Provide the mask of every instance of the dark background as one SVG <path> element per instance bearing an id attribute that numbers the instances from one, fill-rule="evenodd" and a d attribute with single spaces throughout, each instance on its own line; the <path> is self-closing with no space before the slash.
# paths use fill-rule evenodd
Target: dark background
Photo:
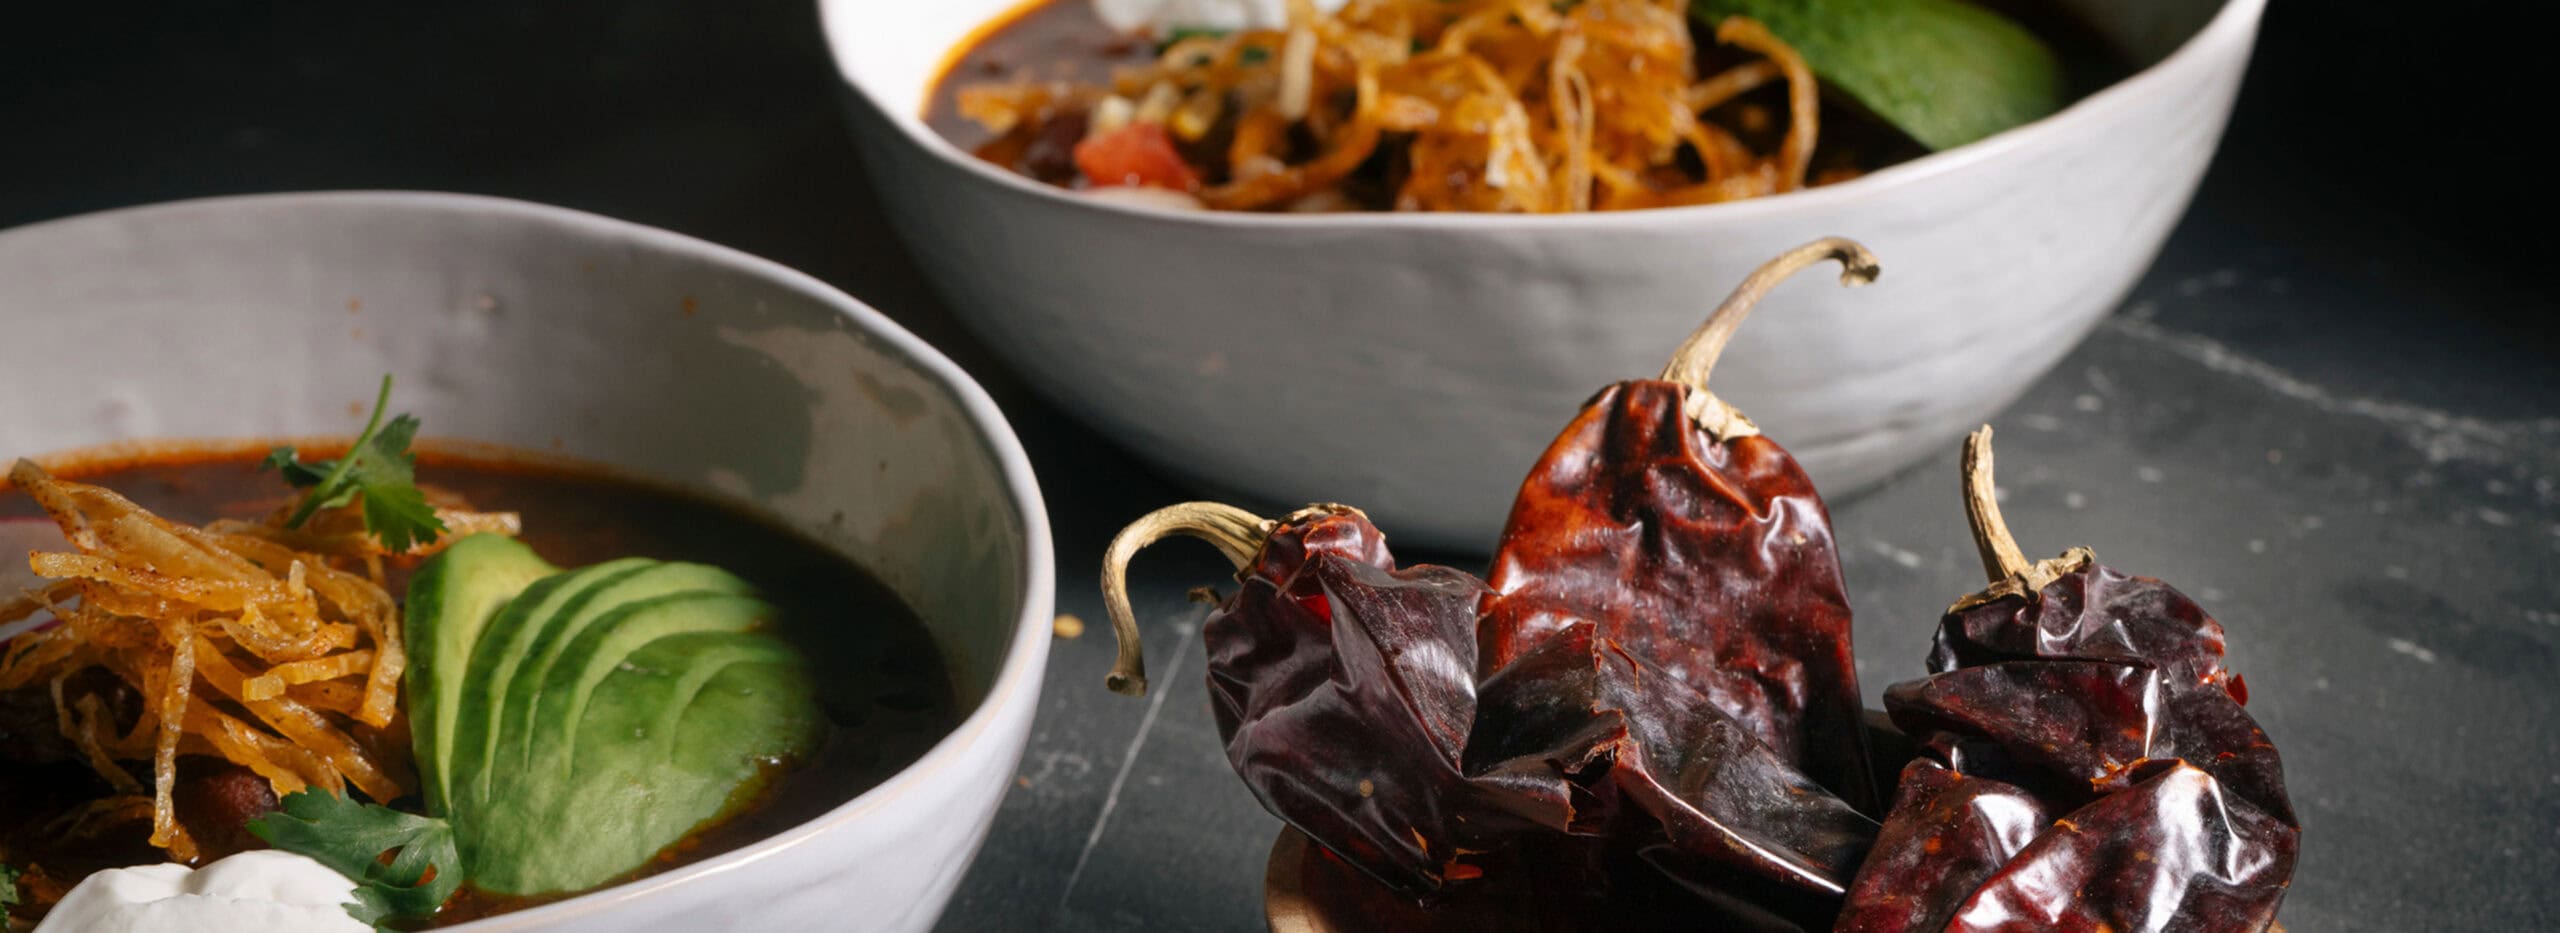
<path id="1" fill-rule="evenodd" d="M 2277 0 L 2220 158 L 2158 267 L 2092 339 L 1999 420 L 2010 517 L 2033 553 L 2088 542 L 2113 564 L 2175 581 L 2226 620 L 2260 719 L 2284 750 L 2307 836 L 2287 921 L 2295 930 L 2550 929 L 2560 921 L 2560 579 L 2560 330 L 2545 282 L 2553 245 L 2548 147 L 2526 143 L 2549 117 L 2546 34 L 2509 21 L 2513 3 Z M 330 188 L 444 189 L 529 198 L 661 226 L 768 256 L 837 284 L 934 341 L 986 382 L 1024 435 L 1055 513 L 1063 610 L 1094 620 L 1095 634 L 1057 644 L 1037 732 L 983 857 L 945 918 L 948 929 L 1252 929 L 1270 821 L 1224 770 L 1191 659 L 1154 711 L 1097 689 L 1111 652 L 1090 581 L 1103 542 L 1128 516 L 1185 496 L 1030 397 L 941 310 L 877 212 L 852 148 L 809 0 L 525 4 L 470 0 L 394 8 L 298 3 L 47 4 L 0 14 L 0 227 L 118 206 L 227 193 Z M 1952 456 L 1835 506 L 1870 692 L 1913 672 L 1936 608 L 1977 582 L 1954 496 Z M 1189 649 L 1197 618 L 1180 593 L 1219 574 L 1208 559 L 1152 556 L 1134 582 L 1153 645 Z M 44 351 L 43 333 L 0 336 L 8 354 Z"/>

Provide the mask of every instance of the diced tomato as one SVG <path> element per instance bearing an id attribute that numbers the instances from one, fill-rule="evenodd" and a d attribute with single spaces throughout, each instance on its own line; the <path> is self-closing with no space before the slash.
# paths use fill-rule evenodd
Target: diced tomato
<path id="1" fill-rule="evenodd" d="M 1094 187 L 1143 186 L 1190 192 L 1200 184 L 1198 174 L 1181 158 L 1168 131 L 1160 124 L 1138 121 L 1119 129 L 1085 139 L 1074 147 L 1074 162 Z"/>

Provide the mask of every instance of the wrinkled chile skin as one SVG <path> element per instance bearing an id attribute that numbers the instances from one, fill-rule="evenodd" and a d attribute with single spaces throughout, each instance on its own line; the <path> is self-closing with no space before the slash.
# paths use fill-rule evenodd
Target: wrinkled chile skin
<path id="1" fill-rule="evenodd" d="M 2225 629 L 2196 603 L 2158 579 L 2130 576 L 2093 562 L 2048 584 L 2033 604 L 2011 597 L 1948 616 L 1940 626 L 1929 662 L 1932 672 L 1943 673 L 2012 661 L 2110 661 L 2148 667 L 2156 673 L 2161 707 L 2151 725 L 2150 758 L 2183 757 L 2288 826 L 2296 824 L 2276 748 L 2244 708 L 2241 681 L 2224 667 Z M 1906 705 L 1898 710 L 1889 689 L 1887 707 L 1904 730 L 1919 736 L 1922 708 Z"/>
<path id="2" fill-rule="evenodd" d="M 2034 601 L 2011 596 L 1945 616 L 1930 661 L 1934 675 L 1888 688 L 1886 706 L 1898 727 L 1921 739 L 1925 757 L 1908 768 L 1899 799 L 1852 891 L 1838 929 L 1845 932 L 2066 930 L 2257 931 L 2272 923 L 2289 884 L 2300 835 L 2275 749 L 2242 706 L 2240 681 L 2223 668 L 2224 631 L 2203 609 L 2159 580 L 2131 577 L 2093 563 L 2049 583 Z M 2026 799 L 2054 816 L 2030 841 L 1982 831 L 1980 807 L 1952 805 L 1986 795 Z"/>
<path id="3" fill-rule="evenodd" d="M 1958 906 L 2050 824 L 2048 809 L 2028 791 L 2002 782 L 1957 772 L 1933 760 L 1913 760 L 1902 772 L 1893 816 L 1885 825 L 1847 897 L 1851 906 L 1835 929 L 1860 933 L 1930 933 L 1945 929 Z"/>
<path id="4" fill-rule="evenodd" d="M 1606 835 L 1639 848 L 1652 867 L 1704 896 L 1796 918 L 1829 916 L 1876 832 L 1876 824 L 1780 759 L 1745 728 L 1677 680 L 1612 644 L 1596 640 L 1596 626 L 1582 621 L 1555 634 L 1481 685 L 1477 724 L 1466 752 L 1466 772 L 1491 785 L 1498 780 L 1513 800 L 1538 800 L 1570 816 L 1564 824 L 1540 820 L 1551 829 L 1578 835 Z"/>
<path id="5" fill-rule="evenodd" d="M 1699 896 L 1689 911 L 1733 929 L 1822 929 L 1875 831 L 1875 823 L 1776 756 L 1756 736 L 1678 680 L 1614 644 L 1594 641 L 1595 625 L 1580 621 L 1479 685 L 1475 675 L 1477 610 L 1490 591 L 1468 574 L 1434 565 L 1397 569 L 1376 528 L 1348 512 L 1315 515 L 1279 525 L 1238 578 L 1242 585 L 1205 623 L 1212 707 L 1233 767 L 1268 810 L 1388 889 L 1413 900 L 1480 899 L 1465 880 L 1486 867 L 1554 866 L 1552 854 L 1616 852 L 1616 870 L 1654 874 L 1656 882 L 1627 879 L 1628 890 L 1657 890 L 1668 880 Z M 1455 873 L 1461 849 L 1476 853 Z"/>
<path id="6" fill-rule="evenodd" d="M 1883 805 L 1860 726 L 1862 706 L 1852 654 L 1851 616 L 1826 509 L 1804 472 L 1780 446 L 1760 435 L 1721 443 L 1706 435 L 1683 410 L 1688 389 L 1671 381 L 1637 380 L 1610 385 L 1590 401 L 1552 444 L 1523 483 L 1487 580 L 1495 591 L 1479 630 L 1479 669 L 1489 675 L 1581 619 L 1597 623 L 1600 636 L 1687 683 L 1780 756 L 1865 813 L 1879 813 Z"/>
<path id="7" fill-rule="evenodd" d="M 2295 858 L 2298 833 L 2237 796 L 2226 794 L 2212 777 L 2179 759 L 2155 760 L 2137 768 L 2130 788 L 2069 813 L 2031 843 L 1963 903 L 1947 929 L 1962 931 L 2063 931 L 2069 933 L 2146 930 L 2203 933 L 2264 930 L 2276 918 Z"/>
<path id="8" fill-rule="evenodd" d="M 2000 748 L 2019 764 L 2052 775 L 2061 789 L 2118 790 L 2126 773 L 2161 750 L 2155 731 L 2164 711 L 2160 679 L 2150 667 L 2120 662 L 2024 660 L 1961 669 L 1891 686 L 1886 693 L 1887 708 L 1898 712 L 1897 723 L 1920 734 L 1996 738 Z"/>
<path id="9" fill-rule="evenodd" d="M 1281 525 L 1238 579 L 1244 586 L 1211 615 L 1204 627 L 1212 708 L 1232 766 L 1268 810 L 1390 888 L 1417 898 L 1438 889 L 1468 827 L 1460 817 L 1475 801 L 1458 766 L 1474 712 L 1474 607 L 1486 590 L 1473 576 L 1444 567 L 1418 566 L 1397 571 L 1378 530 L 1356 514 L 1330 514 Z"/>

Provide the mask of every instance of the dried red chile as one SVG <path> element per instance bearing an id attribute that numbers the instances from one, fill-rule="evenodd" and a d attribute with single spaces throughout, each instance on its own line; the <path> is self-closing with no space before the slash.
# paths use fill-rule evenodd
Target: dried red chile
<path id="1" fill-rule="evenodd" d="M 1862 702 L 1852 655 L 1850 610 L 1825 506 L 1792 456 L 1707 390 L 1707 375 L 1723 347 L 1759 296 L 1790 273 L 1828 259 L 1843 263 L 1843 283 L 1863 284 L 1878 272 L 1874 259 L 1854 243 L 1833 238 L 1796 249 L 1756 271 L 1681 349 L 1660 379 L 1631 380 L 1607 387 L 1591 400 L 1546 451 L 1521 487 L 1487 581 L 1496 590 L 1480 633 L 1481 665 L 1488 674 L 1528 653 L 1560 630 L 1588 621 L 1597 637 L 1693 689 L 1777 756 L 1860 810 L 1882 811 L 1861 726 Z"/>
<path id="2" fill-rule="evenodd" d="M 2300 834 L 2275 749 L 2241 705 L 2246 693 L 2222 664 L 2224 631 L 2201 607 L 2158 580 L 2128 576 L 2096 563 L 2084 548 L 2035 565 L 2021 557 L 1991 498 L 1989 429 L 1976 434 L 1967 450 L 1968 507 L 1994 588 L 1958 603 L 1942 619 L 1925 678 L 1893 685 L 1885 700 L 1895 724 L 1922 741 L 1924 756 L 1906 768 L 1896 802 L 1837 927 L 1843 931 L 2137 930 L 2256 931 L 2271 926 L 2289 883 Z"/>
<path id="3" fill-rule="evenodd" d="M 1484 584 L 1465 572 L 1429 565 L 1397 569 L 1379 531 L 1358 511 L 1343 506 L 1314 506 L 1274 523 L 1222 505 L 1196 503 L 1160 510 L 1123 531 L 1106 562 L 1105 588 L 1123 653 L 1110 685 L 1124 693 L 1144 692 L 1143 661 L 1118 574 L 1133 552 L 1166 533 L 1184 533 L 1210 540 L 1237 564 L 1240 589 L 1222 602 L 1204 626 L 1212 707 L 1231 765 L 1268 810 L 1393 889 L 1419 896 L 1439 889 L 1452 871 L 1467 833 L 1493 832 L 1512 821 L 1481 805 L 1459 764 L 1475 712 L 1473 626 Z"/>

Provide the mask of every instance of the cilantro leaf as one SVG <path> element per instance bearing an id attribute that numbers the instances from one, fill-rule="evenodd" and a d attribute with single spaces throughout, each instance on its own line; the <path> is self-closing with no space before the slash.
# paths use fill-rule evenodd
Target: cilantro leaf
<path id="1" fill-rule="evenodd" d="M 366 526 L 388 551 L 403 552 L 420 543 L 433 542 L 446 528 L 415 484 L 414 458 L 407 450 L 421 422 L 406 414 L 393 418 L 372 440 L 350 456 L 356 463 L 348 472 L 363 493 L 363 510 Z"/>
<path id="2" fill-rule="evenodd" d="M 362 804 L 316 789 L 306 789 L 282 798 L 279 809 L 250 821 L 245 828 L 278 849 L 307 856 L 356 881 L 355 900 L 345 906 L 358 921 L 378 925 L 389 919 L 421 919 L 431 915 L 458 889 L 464 877 L 452 828 L 444 820 L 408 813 L 373 804 Z"/>
<path id="3" fill-rule="evenodd" d="M 15 866 L 0 862 L 0 916 L 4 916 L 7 909 L 18 906 L 23 898 L 17 884 L 21 873 Z"/>
<path id="4" fill-rule="evenodd" d="M 304 465 L 293 447 L 275 447 L 259 467 L 276 469 L 294 487 L 307 489 L 305 497 L 286 521 L 287 528 L 299 527 L 321 509 L 341 507 L 362 495 L 365 526 L 387 552 L 405 552 L 417 544 L 431 542 L 447 530 L 415 484 L 413 456 L 408 449 L 420 425 L 419 419 L 405 414 L 383 421 L 393 383 L 386 373 L 371 418 L 343 458 Z"/>
<path id="5" fill-rule="evenodd" d="M 259 470 L 277 469 L 288 483 L 296 488 L 309 488 L 318 484 L 325 478 L 325 468 L 331 464 L 324 462 L 316 467 L 299 463 L 297 449 L 288 445 L 274 447 L 268 455 L 258 466 Z"/>

